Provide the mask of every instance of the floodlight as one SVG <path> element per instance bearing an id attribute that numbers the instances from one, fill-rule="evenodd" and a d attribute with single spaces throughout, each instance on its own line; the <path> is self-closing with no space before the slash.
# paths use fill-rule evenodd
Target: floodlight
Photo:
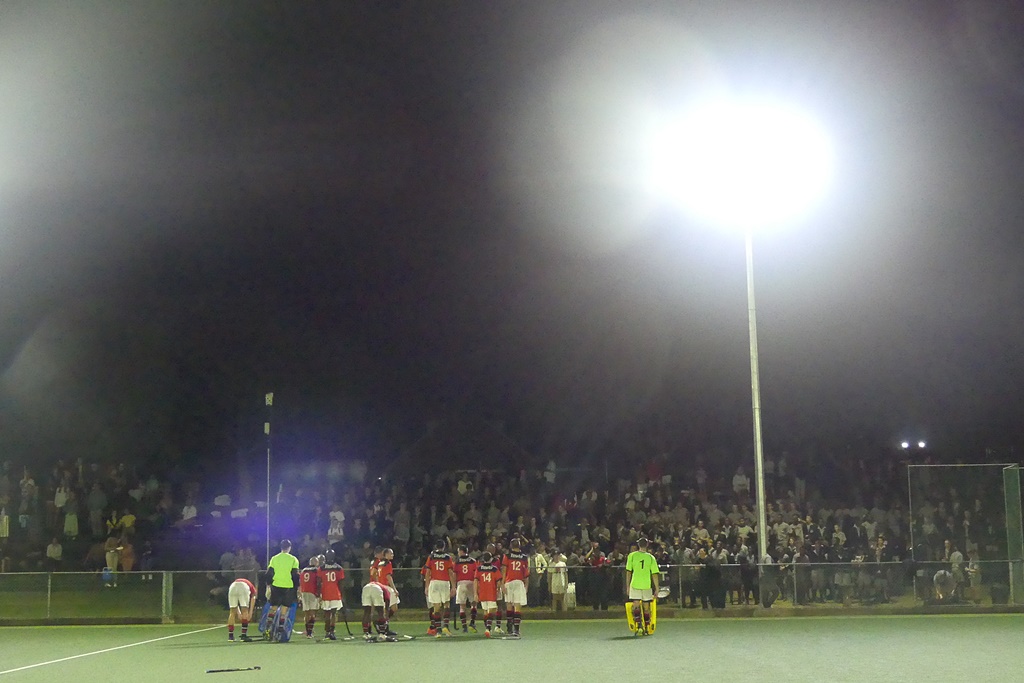
<path id="1" fill-rule="evenodd" d="M 910 445 L 909 442 L 905 441 L 904 441 L 900 443 L 902 449 L 908 449 Z"/>
<path id="2" fill-rule="evenodd" d="M 922 440 L 917 442 L 917 446 L 922 449 L 926 447 L 926 442 Z"/>
<path id="3" fill-rule="evenodd" d="M 647 182 L 649 189 L 660 196 L 671 198 L 699 220 L 749 232 L 775 227 L 793 221 L 821 197 L 832 179 L 833 147 L 824 131 L 811 117 L 792 107 L 769 101 L 717 100 L 700 104 L 651 128 L 651 138 L 647 141 L 650 160 Z"/>

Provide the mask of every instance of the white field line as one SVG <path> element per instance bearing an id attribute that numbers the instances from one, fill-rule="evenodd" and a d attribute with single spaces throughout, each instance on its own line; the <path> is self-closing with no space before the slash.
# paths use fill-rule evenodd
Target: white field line
<path id="1" fill-rule="evenodd" d="M 0 671 L 0 676 L 30 669 L 86 657 L 161 641 L 200 633 L 220 628 L 224 628 L 222 624 L 205 628 L 142 641 L 85 653 L 70 656 L 52 660 L 23 666 L 7 670 Z"/>

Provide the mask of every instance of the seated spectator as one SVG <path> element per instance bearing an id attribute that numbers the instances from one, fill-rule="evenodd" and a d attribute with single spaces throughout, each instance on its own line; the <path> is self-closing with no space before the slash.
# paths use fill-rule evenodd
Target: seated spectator
<path id="1" fill-rule="evenodd" d="M 135 566 L 136 560 L 134 547 L 131 543 L 129 537 L 126 535 L 121 537 L 120 542 L 122 549 L 120 552 L 120 560 L 122 572 L 132 572 Z"/>
<path id="2" fill-rule="evenodd" d="M 50 572 L 59 571 L 63 564 L 63 549 L 58 537 L 53 537 L 45 552 L 46 562 L 46 569 Z"/>

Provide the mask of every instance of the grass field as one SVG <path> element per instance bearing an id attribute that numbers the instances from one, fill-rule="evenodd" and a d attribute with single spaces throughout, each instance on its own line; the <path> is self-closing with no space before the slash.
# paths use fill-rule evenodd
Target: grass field
<path id="1" fill-rule="evenodd" d="M 316 643 L 297 634 L 292 644 L 228 643 L 224 626 L 12 627 L 1 630 L 0 681 L 96 681 L 129 680 L 179 683 L 185 681 L 322 679 L 359 676 L 402 682 L 422 680 L 428 671 L 440 676 L 473 675 L 485 668 L 496 673 L 507 667 L 518 676 L 613 682 L 641 676 L 643 671 L 677 680 L 694 677 L 733 681 L 930 681 L 1006 681 L 1018 679 L 1024 664 L 1024 648 L 1020 647 L 1024 615 L 987 615 L 977 616 L 857 617 L 814 617 L 758 619 L 662 620 L 654 637 L 635 639 L 622 622 L 598 621 L 525 622 L 521 641 L 488 640 L 473 634 L 438 640 L 422 636 L 413 641 L 369 645 L 360 641 Z M 402 633 L 422 634 L 426 624 L 405 622 L 395 625 Z M 206 674 L 207 669 L 262 667 L 259 671 Z"/>

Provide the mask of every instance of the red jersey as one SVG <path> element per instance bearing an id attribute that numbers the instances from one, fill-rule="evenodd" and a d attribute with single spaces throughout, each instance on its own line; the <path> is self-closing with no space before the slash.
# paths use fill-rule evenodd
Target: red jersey
<path id="1" fill-rule="evenodd" d="M 424 567 L 426 576 L 429 576 L 429 580 L 450 581 L 449 572 L 453 570 L 453 563 L 450 555 L 442 551 L 434 551 L 428 557 Z"/>
<path id="2" fill-rule="evenodd" d="M 232 583 L 236 583 L 240 582 L 248 585 L 250 597 L 256 596 L 257 590 L 253 583 L 247 579 L 243 578 L 239 578 Z"/>
<path id="3" fill-rule="evenodd" d="M 377 566 L 376 572 L 376 581 L 387 586 L 391 585 L 390 578 L 393 573 L 393 563 L 389 560 L 381 560 Z"/>
<path id="4" fill-rule="evenodd" d="M 477 599 L 482 602 L 497 602 L 498 598 L 498 585 L 502 579 L 501 571 L 495 564 L 481 564 L 476 567 L 475 576 L 477 588 Z"/>
<path id="5" fill-rule="evenodd" d="M 320 585 L 320 595 L 323 600 L 342 600 L 342 594 L 341 583 L 345 576 L 344 568 L 337 564 L 328 564 L 318 569 L 318 574 Z"/>
<path id="6" fill-rule="evenodd" d="M 455 560 L 455 572 L 457 581 L 473 581 L 476 575 L 477 563 L 472 557 L 467 556 L 465 557 L 460 557 Z"/>
<path id="7" fill-rule="evenodd" d="M 319 595 L 318 584 L 318 569 L 314 567 L 306 567 L 300 571 L 300 582 L 299 591 Z"/>
<path id="8" fill-rule="evenodd" d="M 371 562 L 369 569 L 369 574 L 371 582 L 378 582 L 378 574 L 380 563 L 383 561 L 375 557 Z"/>
<path id="9" fill-rule="evenodd" d="M 502 565 L 504 572 L 504 579 L 506 583 L 517 580 L 525 581 L 529 574 L 529 557 L 526 553 L 518 552 L 510 552 L 504 557 Z"/>

